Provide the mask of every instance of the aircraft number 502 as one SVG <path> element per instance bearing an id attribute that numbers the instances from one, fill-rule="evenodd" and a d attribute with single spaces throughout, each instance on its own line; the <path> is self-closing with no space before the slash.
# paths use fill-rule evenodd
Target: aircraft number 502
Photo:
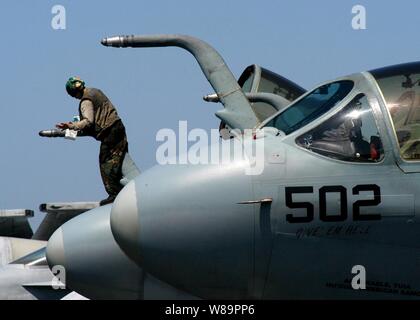
<path id="1" fill-rule="evenodd" d="M 348 220 L 347 189 L 343 186 L 325 186 L 319 189 L 319 216 L 321 221 L 326 222 L 339 222 Z M 353 195 L 357 195 L 361 192 L 371 191 L 373 194 L 373 199 L 369 200 L 359 200 L 354 202 L 352 207 L 353 221 L 364 221 L 381 220 L 381 214 L 361 214 L 361 207 L 376 206 L 381 203 L 381 196 L 380 187 L 374 184 L 370 184 L 368 185 L 357 185 L 352 190 Z M 293 194 L 313 193 L 313 187 L 307 186 L 300 187 L 285 187 L 285 199 L 287 207 L 293 209 L 301 208 L 306 209 L 306 216 L 295 216 L 292 214 L 286 214 L 286 220 L 290 223 L 307 223 L 314 220 L 314 205 L 309 202 L 293 202 Z M 332 215 L 327 213 L 327 193 L 339 193 L 340 197 L 340 213 Z"/>

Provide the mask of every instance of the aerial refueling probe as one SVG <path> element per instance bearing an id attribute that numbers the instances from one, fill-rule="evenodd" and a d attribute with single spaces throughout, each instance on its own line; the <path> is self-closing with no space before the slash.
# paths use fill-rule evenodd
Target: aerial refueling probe
<path id="1" fill-rule="evenodd" d="M 254 127 L 257 124 L 255 115 L 249 101 L 244 94 L 236 79 L 219 53 L 207 43 L 199 39 L 185 35 L 174 34 L 172 35 L 140 35 L 116 36 L 104 38 L 101 42 L 103 46 L 122 48 L 131 47 L 135 48 L 158 47 L 180 47 L 189 52 L 194 56 L 206 78 L 212 86 L 220 101 L 225 108 L 216 112 L 216 116 L 228 124 L 232 128 L 242 129 Z"/>

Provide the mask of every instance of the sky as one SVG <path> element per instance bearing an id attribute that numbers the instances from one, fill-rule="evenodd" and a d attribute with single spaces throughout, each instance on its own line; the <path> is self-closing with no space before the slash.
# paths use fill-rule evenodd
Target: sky
<path id="1" fill-rule="evenodd" d="M 45 202 L 76 201 L 98 201 L 107 197 L 101 181 L 98 164 L 99 143 L 92 138 L 81 138 L 76 141 L 38 137 L 39 130 L 53 128 L 57 122 L 71 121 L 78 111 L 78 101 L 66 95 L 65 82 L 71 75 L 81 76 L 89 86 L 100 88 L 114 103 L 127 129 L 130 153 L 142 172 L 156 164 L 156 133 L 163 128 L 178 129 L 178 121 L 187 120 L 189 129 L 200 128 L 207 130 L 218 127 L 219 122 L 213 114 L 223 106 L 204 102 L 202 96 L 214 92 L 190 54 L 178 48 L 122 49 L 104 47 L 99 43 L 102 37 L 123 34 L 155 34 L 170 33 L 187 34 L 203 39 L 219 51 L 237 78 L 248 65 L 258 64 L 284 76 L 309 89 L 326 80 L 387 65 L 420 60 L 420 44 L 417 25 L 420 2 L 409 0 L 394 1 L 304 0 L 250 0 L 232 1 L 222 0 L 202 1 L 196 0 L 112 1 L 64 1 L 2 0 L 0 4 L 1 52 L 0 101 L 1 118 L 0 133 L 0 209 L 25 208 L 35 210 L 36 216 L 30 221 L 35 230 L 44 215 L 38 212 L 38 205 Z M 353 30 L 352 25 L 352 7 L 361 4 L 366 8 L 366 30 Z M 50 23 L 55 16 L 51 9 L 56 5 L 63 5 L 66 11 L 66 30 L 54 30 Z"/>

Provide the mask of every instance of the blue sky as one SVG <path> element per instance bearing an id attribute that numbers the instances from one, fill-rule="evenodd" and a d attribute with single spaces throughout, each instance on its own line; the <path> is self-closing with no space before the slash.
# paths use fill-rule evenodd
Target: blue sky
<path id="1" fill-rule="evenodd" d="M 272 70 L 309 89 L 319 82 L 340 76 L 391 64 L 420 60 L 420 45 L 417 22 L 420 2 L 403 0 L 397 2 L 373 1 L 296 0 L 290 1 L 228 1 L 224 0 L 130 1 L 13 1 L 7 0 L 0 3 L 0 26 L 2 31 L 0 93 L 1 114 L 0 139 L 1 150 L 0 165 L 0 208 L 22 208 L 37 209 L 40 203 L 60 201 L 96 201 L 106 197 L 99 174 L 98 161 L 99 143 L 91 138 L 82 138 L 75 142 L 59 139 L 51 140 L 38 137 L 38 130 L 52 128 L 58 121 L 69 121 L 77 112 L 78 103 L 66 94 L 64 84 L 69 76 L 79 75 L 91 86 L 101 88 L 115 104 L 127 128 L 131 155 L 143 171 L 155 164 L 156 134 L 160 128 L 177 128 L 178 120 L 187 120 L 189 128 L 203 128 L 207 130 L 219 127 L 214 113 L 220 106 L 203 102 L 201 96 L 213 92 L 191 55 L 177 48 L 135 49 L 106 48 L 100 45 L 100 39 L 105 36 L 129 34 L 180 33 L 202 38 L 218 49 L 235 75 L 239 76 L 246 66 L 255 63 Z M 367 12 L 367 30 L 356 31 L 351 28 L 352 7 L 358 4 L 365 5 Z M 66 8 L 67 30 L 55 30 L 51 29 L 52 7 L 58 3 Z M 31 223 L 36 227 L 43 215 L 38 213 Z"/>

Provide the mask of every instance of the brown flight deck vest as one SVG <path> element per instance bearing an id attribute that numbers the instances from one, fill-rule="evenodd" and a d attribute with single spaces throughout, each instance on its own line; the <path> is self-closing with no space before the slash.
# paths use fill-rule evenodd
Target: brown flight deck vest
<path id="1" fill-rule="evenodd" d="M 103 136 L 103 133 L 117 121 L 121 119 L 120 118 L 115 108 L 109 99 L 105 95 L 101 90 L 93 88 L 85 88 L 84 93 L 81 99 L 79 106 L 79 110 L 80 120 L 84 120 L 81 113 L 81 103 L 85 100 L 89 100 L 93 103 L 94 111 L 94 123 L 87 133 L 84 129 L 86 135 L 92 136 L 97 140 L 102 140 Z"/>

